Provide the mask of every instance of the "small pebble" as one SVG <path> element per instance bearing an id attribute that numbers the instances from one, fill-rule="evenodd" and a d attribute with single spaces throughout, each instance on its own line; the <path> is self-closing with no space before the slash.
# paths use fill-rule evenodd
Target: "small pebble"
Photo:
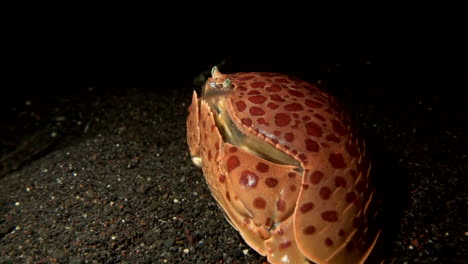
<path id="1" fill-rule="evenodd" d="M 167 239 L 166 239 L 163 245 L 164 245 L 165 248 L 169 248 L 170 247 L 175 243 L 175 239 L 171 237 Z"/>

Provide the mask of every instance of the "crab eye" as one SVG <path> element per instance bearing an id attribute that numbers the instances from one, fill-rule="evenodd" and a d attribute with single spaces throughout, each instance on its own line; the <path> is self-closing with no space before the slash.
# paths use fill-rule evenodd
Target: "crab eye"
<path id="1" fill-rule="evenodd" d="M 222 83 L 223 88 L 230 88 L 231 86 L 231 80 L 228 78 L 226 78 L 223 83 L 223 85 Z"/>

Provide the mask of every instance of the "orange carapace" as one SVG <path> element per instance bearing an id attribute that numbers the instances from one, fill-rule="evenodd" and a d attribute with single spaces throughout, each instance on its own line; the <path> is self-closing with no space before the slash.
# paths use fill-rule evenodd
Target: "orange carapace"
<path id="1" fill-rule="evenodd" d="M 187 121 L 187 138 L 191 156 L 194 163 L 202 168 L 207 183 L 213 195 L 233 227 L 237 229 L 247 244 L 260 254 L 266 256 L 270 263 L 328 263 L 345 264 L 364 263 L 379 237 L 380 231 L 369 223 L 375 214 L 370 205 L 374 199 L 375 189 L 369 181 L 371 165 L 366 155 L 364 142 L 358 137 L 347 116 L 341 109 L 334 98 L 314 85 L 296 78 L 277 73 L 255 72 L 223 74 L 215 67 L 210 78 L 206 81 L 200 98 L 194 91 Z"/>

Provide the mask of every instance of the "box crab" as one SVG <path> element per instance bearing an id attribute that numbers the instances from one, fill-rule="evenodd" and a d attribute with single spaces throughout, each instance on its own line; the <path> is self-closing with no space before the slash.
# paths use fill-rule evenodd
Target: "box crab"
<path id="1" fill-rule="evenodd" d="M 374 198 L 375 189 L 369 182 L 371 164 L 366 157 L 364 142 L 358 138 L 346 115 L 338 106 L 335 99 L 312 84 L 283 74 L 262 72 L 223 74 L 214 66 L 211 77 L 205 83 L 200 99 L 194 90 L 187 123 L 187 139 L 193 163 L 202 168 L 207 183 L 212 194 L 222 209 L 231 225 L 238 230 L 247 244 L 260 254 L 266 256 L 270 263 L 363 263 L 371 252 L 379 236 L 380 230 L 369 223 L 375 215 L 370 205 Z"/>

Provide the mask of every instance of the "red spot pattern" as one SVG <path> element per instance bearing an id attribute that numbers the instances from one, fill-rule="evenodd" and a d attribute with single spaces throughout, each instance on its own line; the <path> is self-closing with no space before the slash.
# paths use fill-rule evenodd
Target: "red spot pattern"
<path id="1" fill-rule="evenodd" d="M 292 142 L 294 139 L 294 135 L 291 133 L 286 133 L 284 136 L 285 140 L 289 142 Z"/>
<path id="2" fill-rule="evenodd" d="M 241 120 L 242 124 L 243 124 L 249 127 L 252 125 L 252 120 L 249 118 L 242 118 Z"/>
<path id="3" fill-rule="evenodd" d="M 253 106 L 249 109 L 249 113 L 254 116 L 260 116 L 265 114 L 265 111 L 261 108 Z"/>
<path id="4" fill-rule="evenodd" d="M 281 243 L 279 247 L 280 250 L 283 250 L 291 246 L 292 242 L 291 244 L 291 241 L 288 240 L 288 241 Z"/>
<path id="5" fill-rule="evenodd" d="M 329 142 L 330 141 L 334 142 L 339 143 L 339 138 L 337 138 L 334 134 L 330 134 L 326 136 L 326 138 Z"/>
<path id="6" fill-rule="evenodd" d="M 270 102 L 266 105 L 271 109 L 274 110 L 278 108 L 279 106 L 277 104 Z"/>
<path id="7" fill-rule="evenodd" d="M 246 170 L 242 172 L 238 183 L 245 187 L 256 188 L 258 184 L 259 177 L 254 173 L 250 171 Z"/>
<path id="8" fill-rule="evenodd" d="M 277 210 L 281 212 L 284 212 L 286 208 L 286 202 L 283 200 L 279 199 L 277 202 Z"/>
<path id="9" fill-rule="evenodd" d="M 275 94 L 271 94 L 273 95 L 270 95 L 270 98 L 275 101 L 282 102 L 283 102 L 286 100 L 284 99 L 279 95 Z"/>
<path id="10" fill-rule="evenodd" d="M 327 120 L 322 116 L 321 115 L 316 113 L 316 114 L 313 115 L 318 119 L 322 121 L 323 121 Z"/>
<path id="11" fill-rule="evenodd" d="M 307 150 L 311 152 L 318 152 L 319 150 L 319 144 L 316 142 L 310 139 L 306 139 L 305 141 L 306 147 Z"/>
<path id="12" fill-rule="evenodd" d="M 272 85 L 266 88 L 267 91 L 272 92 L 278 92 L 282 90 L 282 88 L 278 85 L 274 84 L 276 85 Z"/>
<path id="13" fill-rule="evenodd" d="M 231 200 L 230 195 L 228 191 L 226 191 L 226 198 L 229 202 Z"/>
<path id="14" fill-rule="evenodd" d="M 277 235 L 280 236 L 284 235 L 284 232 L 280 227 L 277 232 Z"/>
<path id="15" fill-rule="evenodd" d="M 337 222 L 338 220 L 338 213 L 335 211 L 326 211 L 321 214 L 323 220 L 327 221 L 328 222 Z"/>
<path id="16" fill-rule="evenodd" d="M 331 191 L 330 188 L 326 187 L 322 187 L 319 192 L 320 197 L 324 200 L 328 200 L 329 199 L 331 195 Z"/>
<path id="17" fill-rule="evenodd" d="M 304 94 L 301 92 L 294 90 L 288 90 L 288 93 L 294 96 L 299 97 L 304 97 Z"/>
<path id="18" fill-rule="evenodd" d="M 305 203 L 301 205 L 300 210 L 301 212 L 305 214 L 306 213 L 314 208 L 314 204 L 311 202 L 307 202 L 309 203 Z"/>
<path id="19" fill-rule="evenodd" d="M 306 163 L 307 159 L 307 156 L 303 153 L 302 153 L 298 156 L 300 160 L 304 163 Z"/>
<path id="20" fill-rule="evenodd" d="M 305 99 L 305 104 L 311 108 L 321 108 L 323 105 L 315 101 L 314 101 L 307 99 L 306 101 Z"/>
<path id="21" fill-rule="evenodd" d="M 344 237 L 345 235 L 345 231 L 342 229 L 340 229 L 338 233 L 338 234 L 340 237 Z"/>
<path id="22" fill-rule="evenodd" d="M 264 82 L 254 82 L 249 85 L 253 88 L 265 88 L 263 87 L 267 84 Z"/>
<path id="23" fill-rule="evenodd" d="M 219 181 L 220 183 L 224 183 L 225 181 L 225 177 L 226 179 L 225 175 L 221 174 L 219 177 Z"/>
<path id="24" fill-rule="evenodd" d="M 310 179 L 312 184 L 318 184 L 324 176 L 324 174 L 320 171 L 315 171 L 311 174 Z"/>
<path id="25" fill-rule="evenodd" d="M 329 161 L 331 165 L 335 168 L 344 168 L 346 165 L 344 161 L 343 156 L 339 153 L 335 154 L 331 153 L 329 157 Z"/>
<path id="26" fill-rule="evenodd" d="M 239 167 L 240 163 L 239 158 L 236 156 L 231 156 L 227 161 L 227 168 L 228 172 L 230 172 L 238 167 Z"/>
<path id="27" fill-rule="evenodd" d="M 300 123 L 300 121 L 299 120 L 295 120 L 295 124 L 292 126 L 291 127 L 291 128 L 296 129 Z"/>
<path id="28" fill-rule="evenodd" d="M 269 168 L 269 165 L 266 164 L 262 162 L 258 162 L 256 166 L 256 170 L 263 173 L 268 172 Z"/>
<path id="29" fill-rule="evenodd" d="M 290 185 L 289 188 L 291 192 L 295 192 L 297 188 L 296 185 Z"/>
<path id="30" fill-rule="evenodd" d="M 322 133 L 322 130 L 320 126 L 314 122 L 309 122 L 304 126 L 306 126 L 307 132 L 310 135 L 316 137 L 321 137 Z"/>
<path id="31" fill-rule="evenodd" d="M 268 178 L 265 180 L 265 184 L 270 188 L 273 188 L 277 186 L 278 182 L 278 180 L 274 178 L 270 178 L 272 177 Z"/>
<path id="32" fill-rule="evenodd" d="M 336 120 L 331 120 L 332 124 L 332 126 L 333 130 L 339 134 L 341 136 L 345 135 L 347 133 L 346 129 L 342 126 L 341 122 L 340 122 Z"/>
<path id="33" fill-rule="evenodd" d="M 272 75 L 280 78 L 264 78 L 258 75 L 252 76 L 243 74 L 249 81 L 245 83 L 237 83 L 234 90 L 238 92 L 243 85 L 247 85 L 246 96 L 242 95 L 233 101 L 235 105 L 234 109 L 239 112 L 239 118 L 243 124 L 261 133 L 269 133 L 270 138 L 281 145 L 305 164 L 307 160 L 315 164 L 315 157 L 319 157 L 316 153 L 322 153 L 324 159 L 328 159 L 330 166 L 336 169 L 344 169 L 347 165 L 348 156 L 340 152 L 330 154 L 326 153 L 331 150 L 337 151 L 345 148 L 352 158 L 361 155 L 358 145 L 353 143 L 344 145 L 347 139 L 343 138 L 350 132 L 345 116 L 338 112 L 333 98 L 324 94 L 312 86 L 310 91 L 305 90 L 306 84 L 297 82 L 289 78 L 285 78 L 281 75 Z M 325 200 L 330 199 L 335 188 L 349 188 L 354 182 L 350 176 L 357 180 L 359 174 L 369 166 L 366 162 L 359 165 L 358 173 L 354 170 L 350 170 L 349 175 L 338 174 L 339 176 L 325 174 L 321 171 L 307 171 L 311 167 L 306 167 L 306 175 L 310 175 L 310 181 L 301 184 L 303 190 L 307 189 L 310 184 L 317 185 L 326 180 L 328 186 L 320 186 L 318 192 L 318 198 Z M 255 188 L 261 179 L 267 187 L 260 185 L 261 188 L 276 188 L 279 184 L 279 175 L 267 174 L 274 169 L 262 162 L 258 162 L 252 172 L 247 170 L 240 174 L 239 183 L 244 187 Z M 355 202 L 360 194 L 366 191 L 367 180 L 360 180 L 350 192 L 340 190 L 334 196 L 340 195 L 341 201 L 350 204 Z M 330 210 L 318 212 L 325 222 L 338 222 L 340 216 L 337 211 Z M 231 156 L 227 161 L 227 172 L 232 171 L 241 165 L 237 156 Z M 264 198 L 254 196 L 253 205 L 255 209 L 265 209 L 269 204 Z M 298 204 L 300 212 L 305 213 L 314 210 L 314 204 L 309 202 Z M 277 211 L 286 212 L 286 201 L 279 198 L 276 202 Z M 309 225 L 302 229 L 303 234 L 309 235 L 317 233 L 315 226 Z M 330 236 L 322 239 L 326 246 L 333 246 L 337 237 Z M 296 192 L 299 187 L 289 182 L 286 186 L 286 191 Z M 340 243 L 346 235 L 345 230 L 337 228 L 336 234 L 341 238 Z M 218 179 L 222 183 L 226 181 L 226 176 L 220 175 Z M 290 241 L 285 241 L 279 247 L 289 247 Z M 296 173 L 292 172 L 286 174 L 291 178 L 296 177 Z M 268 226 L 273 222 L 269 217 L 264 224 Z M 298 86 L 293 87 L 289 84 L 277 84 L 289 82 Z M 213 153 L 205 152 L 210 160 Z M 252 91 L 252 88 L 266 88 L 265 90 L 257 89 Z M 312 185 L 309 191 L 315 190 Z M 278 82 L 271 86 L 271 82 Z M 229 199 L 229 192 L 225 197 Z M 296 131 L 302 129 L 306 131 Z M 292 142 L 297 144 L 288 144 Z"/>
<path id="34" fill-rule="evenodd" d="M 249 101 L 256 104 L 262 104 L 268 99 L 264 96 L 260 95 L 255 95 L 257 96 L 252 96 L 248 98 Z"/>
<path id="35" fill-rule="evenodd" d="M 258 124 L 262 124 L 266 126 L 268 126 L 271 124 L 268 122 L 263 118 L 260 118 L 257 120 Z"/>
<path id="36" fill-rule="evenodd" d="M 306 235 L 310 235 L 314 233 L 315 233 L 316 229 L 314 226 L 311 225 L 307 226 L 307 227 L 303 229 L 303 233 Z"/>
<path id="37" fill-rule="evenodd" d="M 302 105 L 298 103 L 290 103 L 292 104 L 288 104 L 284 106 L 284 109 L 288 111 L 294 111 L 292 112 L 302 111 L 303 109 Z"/>
<path id="38" fill-rule="evenodd" d="M 277 113 L 274 118 L 275 118 L 275 124 L 280 127 L 282 127 L 286 126 L 291 122 L 291 118 L 286 114 L 282 113 Z"/>
<path id="39" fill-rule="evenodd" d="M 261 198 L 262 197 L 258 197 L 256 198 L 255 198 L 253 202 L 253 206 L 258 209 L 265 209 L 267 203 L 266 203 L 265 199 Z"/>
<path id="40" fill-rule="evenodd" d="M 336 176 L 335 179 L 335 183 L 336 187 L 341 187 L 346 188 L 346 181 L 343 177 L 339 176 Z"/>
<path id="41" fill-rule="evenodd" d="M 249 92 L 248 91 L 247 95 L 257 95 L 261 94 L 261 92 L 257 90 L 253 90 Z"/>
<path id="42" fill-rule="evenodd" d="M 236 147 L 231 147 L 229 150 L 230 153 L 234 153 L 239 149 Z"/>

